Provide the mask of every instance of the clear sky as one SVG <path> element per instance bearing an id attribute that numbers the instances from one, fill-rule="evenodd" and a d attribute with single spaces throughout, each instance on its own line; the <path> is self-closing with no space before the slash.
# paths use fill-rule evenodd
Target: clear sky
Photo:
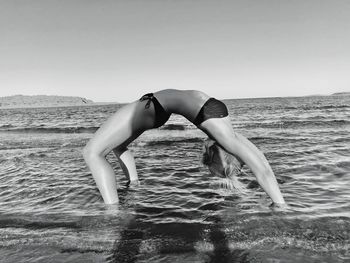
<path id="1" fill-rule="evenodd" d="M 297 96 L 315 94 L 327 94 L 340 91 L 350 91 L 350 0 L 252 0 L 232 1 L 216 0 L 102 0 L 0 0 L 0 96 L 19 94 L 34 95 L 38 94 L 80 96 L 97 101 L 115 101 L 124 102 L 136 99 L 144 93 L 166 88 L 191 89 L 200 89 L 218 98 L 262 97 L 275 96 Z"/>

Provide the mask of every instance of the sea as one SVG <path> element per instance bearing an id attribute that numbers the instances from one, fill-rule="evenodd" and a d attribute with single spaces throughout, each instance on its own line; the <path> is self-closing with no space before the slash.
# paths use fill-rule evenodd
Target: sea
<path id="1" fill-rule="evenodd" d="M 247 190 L 245 194 L 215 186 L 220 178 L 214 177 L 202 163 L 203 144 L 206 135 L 180 115 L 172 115 L 167 124 L 160 128 L 147 131 L 128 147 L 134 154 L 141 185 L 137 187 L 127 187 L 125 178 L 115 156 L 111 153 L 106 157 L 115 170 L 120 200 L 119 205 L 105 205 L 82 156 L 82 149 L 101 124 L 122 106 L 118 104 L 64 107 L 0 109 L 0 262 L 180 262 L 350 262 L 350 96 L 310 96 L 306 97 L 291 97 L 223 100 L 229 110 L 231 122 L 235 130 L 248 138 L 265 154 L 277 178 L 281 191 L 288 205 L 285 209 L 271 207 L 271 200 L 259 186 L 253 175 L 246 166 L 238 177 Z"/>

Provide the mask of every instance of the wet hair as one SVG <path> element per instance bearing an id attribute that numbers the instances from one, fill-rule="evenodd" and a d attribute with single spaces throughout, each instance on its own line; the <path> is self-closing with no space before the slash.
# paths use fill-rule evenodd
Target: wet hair
<path id="1" fill-rule="evenodd" d="M 207 166 L 213 176 L 214 175 L 223 178 L 219 181 L 219 185 L 224 187 L 224 188 L 241 190 L 243 188 L 242 183 L 238 181 L 237 175 L 241 174 L 242 166 L 243 168 L 244 163 L 239 157 L 232 155 L 227 152 L 216 142 L 209 139 L 204 142 L 204 146 L 202 159 L 202 163 Z"/>

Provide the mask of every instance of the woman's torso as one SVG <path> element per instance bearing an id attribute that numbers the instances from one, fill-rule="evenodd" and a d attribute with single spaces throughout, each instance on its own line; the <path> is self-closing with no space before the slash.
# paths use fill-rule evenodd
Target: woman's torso
<path id="1" fill-rule="evenodd" d="M 200 91 L 194 90 L 185 90 L 165 89 L 167 90 L 162 90 L 154 93 L 154 95 L 165 110 L 169 113 L 173 113 L 182 115 L 190 121 L 193 122 L 200 110 L 204 104 L 210 97 L 206 94 Z"/>

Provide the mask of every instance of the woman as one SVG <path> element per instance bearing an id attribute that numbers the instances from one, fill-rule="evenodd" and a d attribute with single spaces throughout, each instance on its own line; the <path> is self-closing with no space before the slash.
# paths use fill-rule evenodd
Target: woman
<path id="1" fill-rule="evenodd" d="M 210 97 L 205 93 L 194 90 L 182 90 L 168 89 L 145 95 L 138 100 L 124 106 L 101 126 L 83 150 L 83 156 L 96 182 L 98 188 L 106 204 L 119 203 L 115 175 L 113 169 L 106 159 L 106 155 L 113 150 L 118 159 L 127 178 L 131 184 L 137 184 L 138 180 L 134 159 L 127 147 L 129 143 L 142 134 L 146 130 L 162 126 L 169 118 L 172 113 L 180 114 L 186 118 L 204 132 L 227 152 L 237 157 L 248 166 L 256 177 L 258 182 L 275 204 L 285 204 L 284 200 L 279 188 L 274 174 L 264 155 L 247 139 L 234 131 L 229 120 L 227 108 L 223 102 Z"/>

